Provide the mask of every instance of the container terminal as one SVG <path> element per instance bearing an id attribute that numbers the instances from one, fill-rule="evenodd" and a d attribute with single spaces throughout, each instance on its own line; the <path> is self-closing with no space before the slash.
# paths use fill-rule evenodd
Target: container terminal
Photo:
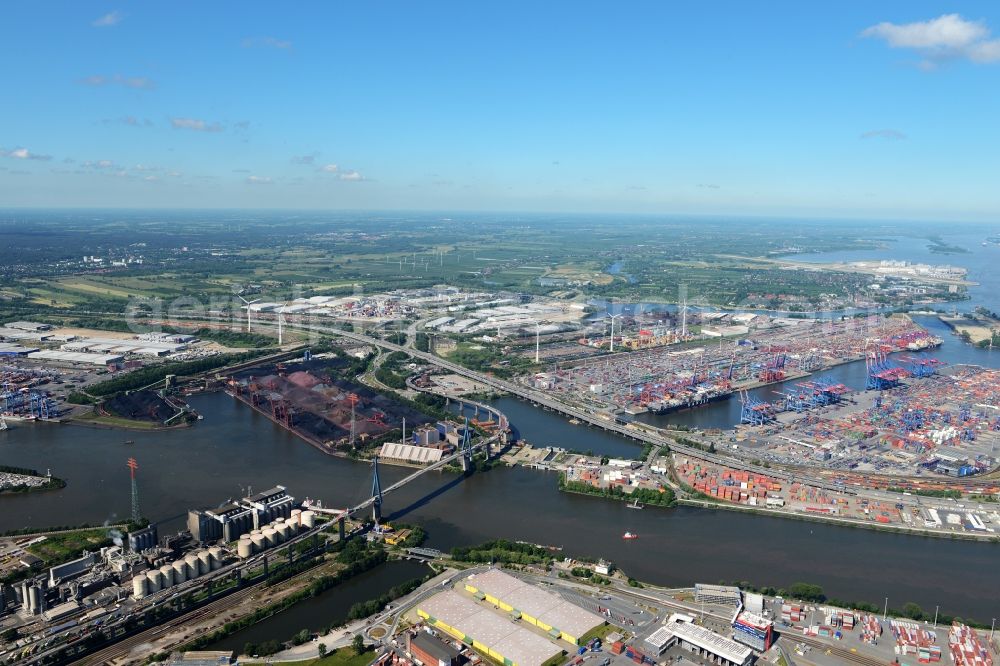
<path id="1" fill-rule="evenodd" d="M 803 377 L 827 367 L 862 359 L 870 352 L 920 351 L 938 346 L 942 342 L 905 317 L 874 315 L 865 319 L 839 321 L 804 319 L 768 320 L 766 326 L 729 339 L 718 337 L 719 344 L 708 343 L 679 349 L 664 347 L 606 356 L 553 367 L 523 379 L 527 384 L 574 405 L 608 413 L 666 413 L 726 398 L 742 390 Z"/>

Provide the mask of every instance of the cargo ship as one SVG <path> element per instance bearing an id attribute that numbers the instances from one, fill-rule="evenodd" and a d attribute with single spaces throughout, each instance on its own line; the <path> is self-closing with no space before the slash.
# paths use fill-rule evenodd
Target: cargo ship
<path id="1" fill-rule="evenodd" d="M 630 540 L 639 539 L 638 534 L 633 533 L 629 531 L 626 531 L 623 536 L 622 538 L 625 540 Z"/>

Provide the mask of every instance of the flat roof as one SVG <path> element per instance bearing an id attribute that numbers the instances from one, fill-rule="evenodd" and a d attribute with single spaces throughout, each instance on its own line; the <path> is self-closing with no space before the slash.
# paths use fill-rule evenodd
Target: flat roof
<path id="1" fill-rule="evenodd" d="M 97 365 L 105 365 L 109 363 L 120 361 L 123 357 L 119 354 L 100 354 L 92 353 L 46 350 L 28 353 L 28 358 L 34 360 L 60 361 L 78 363 L 85 363 Z"/>
<path id="2" fill-rule="evenodd" d="M 645 639 L 645 642 L 653 646 L 658 650 L 662 650 L 673 638 L 674 634 L 670 627 L 666 626 L 662 626 L 655 631 L 655 632 Z"/>
<path id="3" fill-rule="evenodd" d="M 483 608 L 467 598 L 449 589 L 417 604 L 419 609 L 431 617 L 439 620 L 498 653 L 518 666 L 539 666 L 552 657 L 563 652 L 562 648 L 517 624 L 510 618 Z"/>
<path id="4" fill-rule="evenodd" d="M 677 623 L 666 627 L 678 638 L 699 647 L 734 663 L 741 664 L 747 661 L 752 654 L 752 650 L 749 648 L 698 625 L 690 623 Z"/>
<path id="5" fill-rule="evenodd" d="M 501 600 L 518 610 L 538 619 L 551 626 L 574 637 L 580 637 L 595 627 L 605 624 L 604 618 L 567 601 L 557 595 L 537 587 L 497 569 L 492 569 L 470 576 L 466 579 L 466 583 L 489 595 Z"/>

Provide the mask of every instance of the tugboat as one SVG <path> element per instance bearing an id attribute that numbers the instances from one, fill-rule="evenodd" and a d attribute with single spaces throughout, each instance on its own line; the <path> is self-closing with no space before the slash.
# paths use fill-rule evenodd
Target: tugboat
<path id="1" fill-rule="evenodd" d="M 623 536 L 622 538 L 625 540 L 630 540 L 639 539 L 638 534 L 633 533 L 629 531 L 626 531 Z"/>

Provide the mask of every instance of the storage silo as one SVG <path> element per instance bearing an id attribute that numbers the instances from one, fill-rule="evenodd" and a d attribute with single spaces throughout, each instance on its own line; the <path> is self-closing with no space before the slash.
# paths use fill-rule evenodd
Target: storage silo
<path id="1" fill-rule="evenodd" d="M 252 556 L 253 550 L 253 545 L 250 539 L 242 539 L 238 542 L 237 551 L 238 556 L 242 559 L 246 559 Z"/>
<path id="2" fill-rule="evenodd" d="M 315 526 L 315 511 L 307 510 L 301 513 L 301 522 L 303 527 L 308 529 Z"/>
<path id="3" fill-rule="evenodd" d="M 209 552 L 212 558 L 212 569 L 214 570 L 219 568 L 222 566 L 224 558 L 224 552 L 222 548 L 218 546 L 209 547 Z"/>
<path id="4" fill-rule="evenodd" d="M 197 556 L 200 562 L 200 569 L 202 574 L 208 574 L 212 569 L 212 554 L 207 550 L 202 550 L 198 552 Z"/>
<path id="5" fill-rule="evenodd" d="M 186 563 L 182 560 L 175 560 L 172 564 L 174 583 L 179 584 L 185 582 L 188 577 L 188 568 Z"/>
<path id="6" fill-rule="evenodd" d="M 261 552 L 267 549 L 268 545 L 266 540 L 263 534 L 257 534 L 255 535 L 251 535 L 251 541 L 256 552 Z"/>
<path id="7" fill-rule="evenodd" d="M 278 539 L 276 531 L 272 527 L 268 527 L 263 530 L 263 537 L 266 543 L 266 547 L 270 548 L 274 546 L 278 543 Z"/>
<path id="8" fill-rule="evenodd" d="M 41 612 L 41 593 L 40 588 L 36 585 L 31 585 L 28 589 L 28 596 L 29 602 L 28 607 L 29 613 L 36 615 Z"/>
<path id="9" fill-rule="evenodd" d="M 188 568 L 188 578 L 190 579 L 197 578 L 201 573 L 199 559 L 195 553 L 189 553 L 184 560 Z"/>
<path id="10" fill-rule="evenodd" d="M 165 589 L 173 585 L 174 583 L 173 568 L 169 565 L 164 565 L 159 568 L 159 570 L 162 576 L 162 587 Z"/>
<path id="11" fill-rule="evenodd" d="M 292 509 L 289 520 L 292 524 L 293 528 L 297 530 L 301 527 L 301 519 L 302 509 Z"/>
<path id="12" fill-rule="evenodd" d="M 136 599 L 143 599 L 148 593 L 148 580 L 144 574 L 140 574 L 133 577 L 132 581 L 133 585 L 133 597 Z"/>
<path id="13" fill-rule="evenodd" d="M 157 592 L 161 589 L 162 581 L 162 575 L 158 569 L 147 571 L 146 576 L 148 580 L 148 589 L 150 594 L 153 594 Z"/>

